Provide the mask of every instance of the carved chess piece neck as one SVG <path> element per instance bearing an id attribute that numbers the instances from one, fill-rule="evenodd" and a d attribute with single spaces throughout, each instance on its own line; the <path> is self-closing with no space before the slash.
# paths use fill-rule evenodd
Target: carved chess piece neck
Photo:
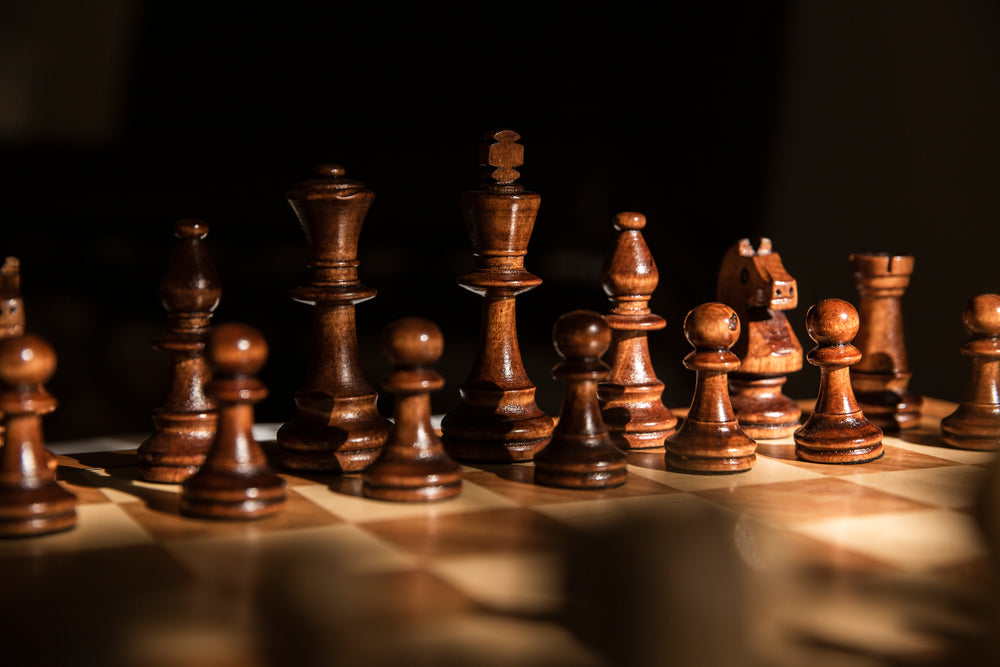
<path id="1" fill-rule="evenodd" d="M 313 336 L 305 380 L 295 397 L 296 410 L 293 416 L 277 433 L 280 465 L 297 470 L 352 472 L 363 470 L 378 456 L 392 424 L 377 411 L 377 391 L 368 383 L 360 363 L 356 323 L 356 305 L 373 298 L 377 291 L 359 282 L 358 243 L 363 222 L 375 195 L 361 183 L 346 178 L 343 168 L 334 164 L 318 167 L 316 178 L 300 184 L 288 192 L 288 199 L 300 222 L 307 242 L 309 281 L 292 292 L 293 299 L 313 307 Z"/>
<path id="2" fill-rule="evenodd" d="M 725 304 L 712 302 L 700 305 L 688 312 L 683 325 L 685 335 L 694 350 L 683 359 L 685 367 L 696 372 L 695 387 L 690 409 L 675 433 L 665 440 L 665 459 L 668 469 L 691 473 L 736 473 L 750 470 L 756 462 L 756 442 L 742 431 L 731 404 L 728 387 L 728 374 L 739 368 L 740 360 L 730 349 L 740 337 L 740 321 L 734 310 Z"/>
<path id="3" fill-rule="evenodd" d="M 820 368 L 820 384 L 815 408 L 803 425 L 793 435 L 796 445 L 796 454 L 802 459 L 818 463 L 864 463 L 883 456 L 882 431 L 867 419 L 853 392 L 849 369 L 862 358 L 860 350 L 851 343 L 859 329 L 859 318 L 856 309 L 848 302 L 838 299 L 826 299 L 809 308 L 806 314 L 806 325 L 810 338 L 817 344 L 807 355 L 808 362 Z"/>
<path id="4" fill-rule="evenodd" d="M 859 312 L 860 328 L 855 343 L 862 353 L 862 358 L 851 370 L 851 378 L 857 398 L 868 419 L 884 430 L 908 429 L 919 425 L 923 399 L 908 388 L 911 376 L 906 352 L 902 308 L 902 297 L 909 284 L 914 265 L 913 256 L 884 253 L 858 253 L 851 255 L 849 259 L 854 281 L 860 296 Z"/>
<path id="5" fill-rule="evenodd" d="M 204 386 L 210 375 L 204 356 L 205 340 L 213 313 L 220 302 L 222 288 L 204 243 L 209 230 L 202 220 L 185 219 L 174 223 L 174 233 L 178 240 L 160 285 L 160 297 L 168 316 L 169 326 L 164 336 L 153 345 L 170 353 L 170 384 L 164 403 L 151 413 L 155 431 L 138 447 L 139 474 L 149 482 L 181 483 L 195 473 L 204 460 L 213 440 L 217 421 L 214 403 L 205 395 Z"/>
<path id="6" fill-rule="evenodd" d="M 599 395 L 604 421 L 611 435 L 612 442 L 621 449 L 644 449 L 662 447 L 664 439 L 676 429 L 677 418 L 662 402 L 664 384 L 657 378 L 649 352 L 648 332 L 663 329 L 666 325 L 665 319 L 651 312 L 648 303 L 659 279 L 659 273 L 641 231 L 647 222 L 641 213 L 625 212 L 616 215 L 615 230 L 619 233 L 614 250 L 607 258 L 602 275 L 603 288 L 613 305 L 605 319 L 613 332 L 609 352 L 611 371 L 607 380 L 599 385 Z"/>
<path id="7" fill-rule="evenodd" d="M 1000 448 L 1000 294 L 981 294 L 968 301 L 963 309 L 962 321 L 970 337 L 961 347 L 961 354 L 971 360 L 971 373 L 966 393 L 956 409 L 941 421 L 942 441 L 953 447 L 974 450 L 995 450 Z"/>
<path id="8" fill-rule="evenodd" d="M 535 482 L 542 485 L 571 488 L 596 489 L 617 487 L 625 483 L 627 475 L 627 455 L 612 443 L 602 419 L 597 393 L 598 383 L 608 377 L 609 367 L 600 359 L 610 345 L 611 329 L 599 313 L 577 309 L 558 318 L 553 331 L 553 344 L 562 360 L 553 368 L 552 377 L 565 383 L 565 391 L 559 419 L 550 441 L 535 457 Z"/>
<path id="9" fill-rule="evenodd" d="M 522 361 L 517 334 L 515 297 L 541 284 L 541 279 L 525 270 L 524 260 L 541 199 L 538 194 L 526 190 L 515 180 L 520 176 L 515 168 L 523 163 L 523 147 L 517 143 L 519 136 L 510 130 L 499 130 L 487 136 L 487 144 L 481 148 L 480 163 L 491 179 L 478 190 L 465 193 L 460 201 L 474 253 L 474 271 L 459 278 L 459 285 L 483 298 L 479 345 L 471 372 L 460 388 L 460 401 L 442 422 L 443 442 L 448 453 L 457 460 L 485 462 L 527 461 L 547 443 L 552 434 L 553 422 L 535 403 L 535 386 L 528 377 Z"/>
<path id="10" fill-rule="evenodd" d="M 801 410 L 797 403 L 782 392 L 788 375 L 802 369 L 803 350 L 784 312 L 798 307 L 797 282 L 786 270 L 778 253 L 773 251 L 770 239 L 762 238 L 755 250 L 748 239 L 742 239 L 731 247 L 723 258 L 718 275 L 717 300 L 732 307 L 741 321 L 741 335 L 732 350 L 742 360 L 739 369 L 729 374 L 731 401 L 742 430 L 755 440 L 789 437 L 800 424 Z"/>

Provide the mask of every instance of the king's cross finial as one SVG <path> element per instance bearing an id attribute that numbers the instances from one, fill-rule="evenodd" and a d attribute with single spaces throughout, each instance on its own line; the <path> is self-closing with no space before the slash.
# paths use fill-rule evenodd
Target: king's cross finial
<path id="1" fill-rule="evenodd" d="M 492 170 L 489 175 L 497 184 L 506 185 L 514 183 L 520 175 L 516 168 L 523 165 L 524 147 L 517 142 L 520 138 L 520 134 L 508 129 L 499 129 L 490 133 L 485 137 L 486 141 L 480 151 L 480 162 L 483 167 Z"/>

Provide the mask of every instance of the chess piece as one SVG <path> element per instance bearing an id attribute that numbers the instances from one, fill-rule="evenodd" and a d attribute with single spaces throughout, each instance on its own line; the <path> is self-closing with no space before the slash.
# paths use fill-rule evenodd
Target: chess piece
<path id="1" fill-rule="evenodd" d="M 55 372 L 56 356 L 51 347 L 39 337 L 28 333 L 6 338 L 0 341 L 0 410 L 5 415 L 6 441 L 0 456 L 0 537 L 14 537 L 45 534 L 71 529 L 76 525 L 76 497 L 57 482 L 55 471 L 48 463 L 41 424 L 41 415 L 51 413 L 58 402 L 43 386 Z"/>
<path id="2" fill-rule="evenodd" d="M 601 359 L 611 342 L 611 329 L 599 313 L 585 310 L 575 310 L 560 316 L 553 329 L 553 341 L 556 352 L 563 359 L 553 368 L 552 376 L 565 383 L 565 390 L 559 420 L 547 445 L 534 456 L 534 483 L 550 486 L 583 489 L 603 489 L 617 487 L 625 483 L 627 475 L 627 455 L 612 443 L 602 419 L 597 393 L 598 383 L 608 377 L 610 369 Z"/>
<path id="3" fill-rule="evenodd" d="M 295 396 L 296 408 L 293 417 L 277 432 L 278 458 L 281 465 L 290 469 L 309 471 L 358 472 L 368 466 L 379 454 L 392 424 L 377 411 L 377 392 L 367 381 L 360 363 L 356 322 L 356 304 L 375 298 L 377 291 L 359 282 L 358 243 L 363 222 L 375 195 L 361 183 L 347 178 L 342 166 L 322 165 L 316 169 L 316 177 L 294 187 L 288 194 L 288 200 L 300 223 L 307 242 L 308 262 L 308 283 L 292 291 L 292 299 L 313 307 L 313 337 L 305 381 Z"/>
<path id="4" fill-rule="evenodd" d="M 686 315 L 683 325 L 685 336 L 694 349 L 683 361 L 685 367 L 695 372 L 695 387 L 689 411 L 674 434 L 665 439 L 665 459 L 668 469 L 681 472 L 705 474 L 714 473 L 736 473 L 750 470 L 756 462 L 756 441 L 743 432 L 733 410 L 728 389 L 728 374 L 739 368 L 740 360 L 730 349 L 740 337 L 741 325 L 738 316 L 732 308 L 722 303 L 711 302 L 697 306 Z"/>
<path id="5" fill-rule="evenodd" d="M 913 256 L 884 253 L 855 253 L 849 257 L 854 282 L 860 296 L 859 310 L 860 326 L 855 342 L 862 354 L 861 360 L 851 368 L 850 375 L 857 400 L 868 419 L 883 430 L 897 431 L 919 426 L 923 398 L 909 389 L 909 382 L 912 375 L 908 366 L 902 314 L 901 299 L 909 284 L 914 265 Z"/>
<path id="6" fill-rule="evenodd" d="M 784 394 L 782 390 L 788 375 L 802 369 L 803 350 L 784 312 L 797 307 L 797 282 L 786 270 L 778 253 L 773 251 L 770 239 L 761 237 L 756 251 L 748 239 L 741 239 L 728 250 L 720 266 L 717 285 L 717 301 L 727 304 L 736 312 L 741 324 L 741 335 L 731 350 L 742 360 L 739 369 L 729 374 L 730 400 L 743 432 L 755 439 L 771 439 L 788 437 L 800 426 L 801 410 L 797 403 Z"/>
<path id="7" fill-rule="evenodd" d="M 479 346 L 470 374 L 460 388 L 460 401 L 442 420 L 443 442 L 448 453 L 457 460 L 492 463 L 529 460 L 549 441 L 554 422 L 535 403 L 535 387 L 526 373 L 520 353 L 515 316 L 515 297 L 541 284 L 541 279 L 525 270 L 524 260 L 541 198 L 516 182 L 519 175 L 515 168 L 523 164 L 523 147 L 517 143 L 519 135 L 509 130 L 498 130 L 488 135 L 480 154 L 480 164 L 489 172 L 488 180 L 480 189 L 463 194 L 461 204 L 475 256 L 475 269 L 458 280 L 460 285 L 483 298 Z"/>
<path id="8" fill-rule="evenodd" d="M 659 274 L 651 253 L 642 235 L 646 222 L 645 215 L 624 211 L 616 216 L 615 229 L 619 234 L 614 250 L 607 258 L 602 274 L 603 289 L 613 305 L 605 319 L 612 331 L 610 352 L 611 372 L 607 381 L 600 383 L 598 389 L 603 418 L 614 444 L 624 450 L 662 447 L 664 438 L 675 431 L 678 418 L 662 403 L 663 383 L 656 377 L 649 351 L 647 332 L 663 329 L 667 321 L 650 311 L 648 302 L 658 283 Z"/>
<path id="9" fill-rule="evenodd" d="M 7 257 L 0 269 L 0 339 L 23 334 L 25 330 L 25 319 L 23 303 L 20 288 L 20 263 L 17 257 Z"/>
<path id="10" fill-rule="evenodd" d="M 170 383 L 164 402 L 151 413 L 154 431 L 138 448 L 139 475 L 148 482 L 181 483 L 190 477 L 203 462 L 214 437 L 217 420 L 215 405 L 205 394 L 204 387 L 210 376 L 204 357 L 205 340 L 212 315 L 219 303 L 221 295 L 220 282 L 204 244 L 209 228 L 202 220 L 184 219 L 174 223 L 174 234 L 178 241 L 168 261 L 166 270 L 160 285 L 160 298 L 168 317 L 167 332 L 152 345 L 170 354 Z"/>
<path id="11" fill-rule="evenodd" d="M 961 354 L 970 358 L 972 366 L 970 379 L 965 395 L 955 411 L 941 420 L 942 441 L 956 448 L 975 450 L 995 450 L 1000 448 L 1000 372 L 1000 294 L 981 294 L 967 302 L 962 313 L 962 322 L 970 337 L 961 347 Z"/>
<path id="12" fill-rule="evenodd" d="M 267 389 L 255 376 L 266 361 L 268 351 L 266 342 L 259 332 L 249 326 L 237 324 L 224 324 L 215 328 L 208 338 L 206 350 L 213 377 L 205 388 L 217 406 L 218 424 L 212 445 L 200 469 L 183 483 L 179 510 L 186 515 L 223 519 L 254 519 L 272 515 L 283 509 L 286 497 L 284 480 L 271 471 L 262 449 L 253 436 L 254 404 L 267 397 Z"/>
<path id="13" fill-rule="evenodd" d="M 436 324 L 421 318 L 403 318 L 388 325 L 381 334 L 381 349 L 392 366 L 392 372 L 384 383 L 384 388 L 395 395 L 393 427 L 379 456 L 362 474 L 364 495 L 375 499 L 401 501 L 430 501 L 451 498 L 461 491 L 461 471 L 459 465 L 448 456 L 439 437 L 435 433 L 431 423 L 431 408 L 429 392 L 440 390 L 444 384 L 444 378 L 431 368 L 443 352 L 443 337 Z"/>
<path id="14" fill-rule="evenodd" d="M 849 369 L 863 357 L 861 351 L 851 343 L 859 330 L 859 314 L 849 302 L 838 299 L 825 299 L 810 307 L 806 314 L 807 332 L 816 345 L 807 355 L 807 361 L 820 368 L 820 384 L 815 408 L 802 426 L 794 432 L 795 450 L 799 458 L 816 463 L 863 463 L 880 458 L 884 454 L 881 429 L 867 419 L 854 394 Z"/>

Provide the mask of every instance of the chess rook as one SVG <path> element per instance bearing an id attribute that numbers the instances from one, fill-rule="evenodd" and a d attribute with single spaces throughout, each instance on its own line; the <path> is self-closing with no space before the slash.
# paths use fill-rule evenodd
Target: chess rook
<path id="1" fill-rule="evenodd" d="M 970 337 L 961 347 L 961 354 L 971 359 L 971 373 L 966 393 L 956 409 L 942 420 L 940 427 L 943 442 L 953 447 L 974 450 L 995 450 L 1000 448 L 1000 294 L 981 294 L 968 301 L 962 310 L 962 322 Z"/>
<path id="2" fill-rule="evenodd" d="M 877 459 L 883 455 L 882 430 L 867 419 L 854 394 L 849 369 L 862 358 L 861 351 L 851 343 L 860 328 L 858 311 L 848 302 L 838 299 L 825 299 L 809 308 L 806 314 L 807 332 L 816 345 L 807 355 L 807 361 L 820 368 L 820 383 L 815 408 L 802 426 L 794 432 L 795 452 L 800 459 L 818 463 L 862 463 Z"/>
<path id="3" fill-rule="evenodd" d="M 152 411 L 153 432 L 138 448 L 139 472 L 143 479 L 154 482 L 181 483 L 195 473 L 204 460 L 215 434 L 216 422 L 215 404 L 205 395 L 204 386 L 210 375 L 204 356 L 205 340 L 213 313 L 220 302 L 221 290 L 220 282 L 204 243 L 209 230 L 202 220 L 184 219 L 174 223 L 174 234 L 178 241 L 168 261 L 166 271 L 160 285 L 160 298 L 168 316 L 168 327 L 165 335 L 154 343 L 155 347 L 170 353 L 170 382 L 164 403 Z"/>
<path id="4" fill-rule="evenodd" d="M 541 284 L 541 279 L 525 270 L 524 261 L 541 198 L 514 181 L 520 176 L 515 168 L 523 163 L 523 147 L 517 143 L 519 135 L 509 130 L 498 130 L 488 135 L 480 154 L 480 164 L 487 172 L 488 180 L 480 189 L 462 194 L 461 205 L 474 253 L 475 270 L 459 278 L 458 284 L 483 298 L 479 345 L 469 376 L 459 388 L 460 397 L 456 407 L 445 415 L 442 422 L 443 442 L 448 453 L 456 460 L 493 463 L 531 460 L 552 435 L 553 421 L 535 403 L 535 386 L 528 377 L 522 361 L 517 334 L 515 297 Z"/>
<path id="5" fill-rule="evenodd" d="M 183 483 L 179 510 L 186 515 L 218 519 L 256 519 L 272 515 L 283 509 L 285 501 L 285 482 L 271 471 L 262 449 L 253 436 L 254 404 L 267 397 L 267 389 L 255 376 L 266 361 L 268 351 L 266 342 L 259 332 L 249 326 L 238 324 L 224 324 L 215 328 L 209 336 L 206 349 L 213 376 L 206 389 L 218 407 L 218 425 L 213 443 L 202 465 L 197 472 Z"/>
<path id="6" fill-rule="evenodd" d="M 611 345 L 609 352 L 611 371 L 607 381 L 600 383 L 598 390 L 603 419 L 614 444 L 623 450 L 661 448 L 664 439 L 676 429 L 677 418 L 662 402 L 663 384 L 656 376 L 649 351 L 648 332 L 663 329 L 666 325 L 665 319 L 651 312 L 647 304 L 659 281 L 659 273 L 641 230 L 646 226 L 646 217 L 640 213 L 624 212 L 616 216 L 614 228 L 619 234 L 613 251 L 607 258 L 602 273 L 602 287 L 613 305 L 605 318 L 612 331 Z"/>
<path id="7" fill-rule="evenodd" d="M 919 424 L 923 399 L 908 388 L 911 376 L 906 352 L 901 299 L 909 284 L 914 266 L 913 256 L 884 253 L 856 253 L 849 257 L 853 279 L 860 296 L 859 312 L 861 325 L 854 343 L 862 352 L 862 359 L 851 368 L 851 380 L 858 401 L 869 420 L 884 430 L 895 430 L 912 428 Z"/>
<path id="8" fill-rule="evenodd" d="M 342 166 L 324 165 L 317 168 L 316 177 L 298 185 L 288 193 L 288 200 L 300 223 L 306 239 L 308 256 L 308 283 L 292 291 L 292 299 L 313 306 L 313 334 L 304 383 L 296 394 L 294 415 L 278 431 L 278 462 L 288 469 L 340 472 L 355 472 L 365 469 L 378 455 L 392 425 L 377 410 L 377 391 L 367 381 L 360 363 L 356 322 L 356 304 L 375 298 L 376 290 L 359 282 L 358 244 L 363 223 L 375 195 L 361 183 L 346 178 Z"/>
<path id="9" fill-rule="evenodd" d="M 790 436 L 800 426 L 801 410 L 797 403 L 782 393 L 788 374 L 800 371 L 803 363 L 803 350 L 785 313 L 798 305 L 797 282 L 786 270 L 778 253 L 773 251 L 770 239 L 761 238 L 755 251 L 748 239 L 741 239 L 727 251 L 720 266 L 717 284 L 717 301 L 727 304 L 736 312 L 741 324 L 741 333 L 732 350 L 742 360 L 739 369 L 729 374 L 729 383 L 731 403 L 743 432 L 755 439 L 770 439 Z"/>
<path id="10" fill-rule="evenodd" d="M 578 309 L 562 315 L 553 328 L 554 349 L 562 359 L 553 369 L 552 376 L 566 385 L 559 419 L 550 441 L 535 457 L 534 483 L 550 486 L 585 489 L 599 489 L 616 487 L 625 483 L 627 475 L 627 455 L 613 444 L 602 419 L 597 392 L 598 383 L 608 377 L 610 369 L 601 359 L 611 342 L 611 329 L 599 313 Z"/>
<path id="11" fill-rule="evenodd" d="M 43 386 L 55 372 L 56 354 L 45 341 L 29 333 L 5 338 L 0 342 L 0 411 L 4 414 L 6 441 L 0 453 L 0 537 L 20 537 L 51 533 L 71 529 L 76 525 L 76 496 L 63 488 L 57 480 L 55 471 L 48 461 L 51 455 L 45 449 L 40 415 L 51 413 L 58 402 Z"/>
<path id="12" fill-rule="evenodd" d="M 23 302 L 20 289 L 20 261 L 15 257 L 7 257 L 0 269 L 0 339 L 23 334 L 25 330 L 25 318 Z"/>
<path id="13" fill-rule="evenodd" d="M 665 439 L 665 461 L 669 470 L 700 474 L 746 472 L 756 463 L 756 441 L 743 432 L 733 410 L 728 389 L 728 374 L 739 368 L 741 360 L 730 350 L 740 336 L 741 326 L 738 316 L 733 309 L 723 303 L 711 302 L 697 306 L 686 315 L 683 325 L 685 336 L 694 349 L 683 360 L 685 367 L 696 372 L 694 393 L 689 411 L 674 434 Z"/>
<path id="14" fill-rule="evenodd" d="M 431 423 L 431 408 L 429 392 L 440 390 L 444 384 L 444 378 L 430 367 L 440 358 L 443 350 L 443 337 L 436 324 L 421 318 L 402 318 L 391 323 L 383 330 L 380 341 L 383 353 L 392 365 L 392 372 L 382 386 L 395 396 L 394 425 L 378 458 L 362 474 L 364 496 L 372 498 L 395 501 L 434 501 L 453 497 L 461 491 L 461 471 L 459 465 L 448 456 Z"/>

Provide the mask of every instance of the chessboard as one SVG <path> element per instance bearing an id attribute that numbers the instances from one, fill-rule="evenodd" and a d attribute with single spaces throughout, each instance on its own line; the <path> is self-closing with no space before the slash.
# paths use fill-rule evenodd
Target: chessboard
<path id="1" fill-rule="evenodd" d="M 977 665 L 996 630 L 992 552 L 980 529 L 978 508 L 996 453 L 958 450 L 940 444 L 940 420 L 955 406 L 927 398 L 919 427 L 886 437 L 884 457 L 862 465 L 825 465 L 796 459 L 792 437 L 758 442 L 757 464 L 749 472 L 715 475 L 682 474 L 665 469 L 663 448 L 630 452 L 626 484 L 606 490 L 561 489 L 533 484 L 533 463 L 462 465 L 462 492 L 451 499 L 428 503 L 398 503 L 365 498 L 359 474 L 280 473 L 289 486 L 285 512 L 251 522 L 191 518 L 178 512 L 179 486 L 142 481 L 135 451 L 143 436 L 51 443 L 61 483 L 78 497 L 78 525 L 68 532 L 0 542 L 6 664 L 142 665 L 595 665 Z M 254 437 L 273 455 L 276 425 L 256 424 Z"/>

